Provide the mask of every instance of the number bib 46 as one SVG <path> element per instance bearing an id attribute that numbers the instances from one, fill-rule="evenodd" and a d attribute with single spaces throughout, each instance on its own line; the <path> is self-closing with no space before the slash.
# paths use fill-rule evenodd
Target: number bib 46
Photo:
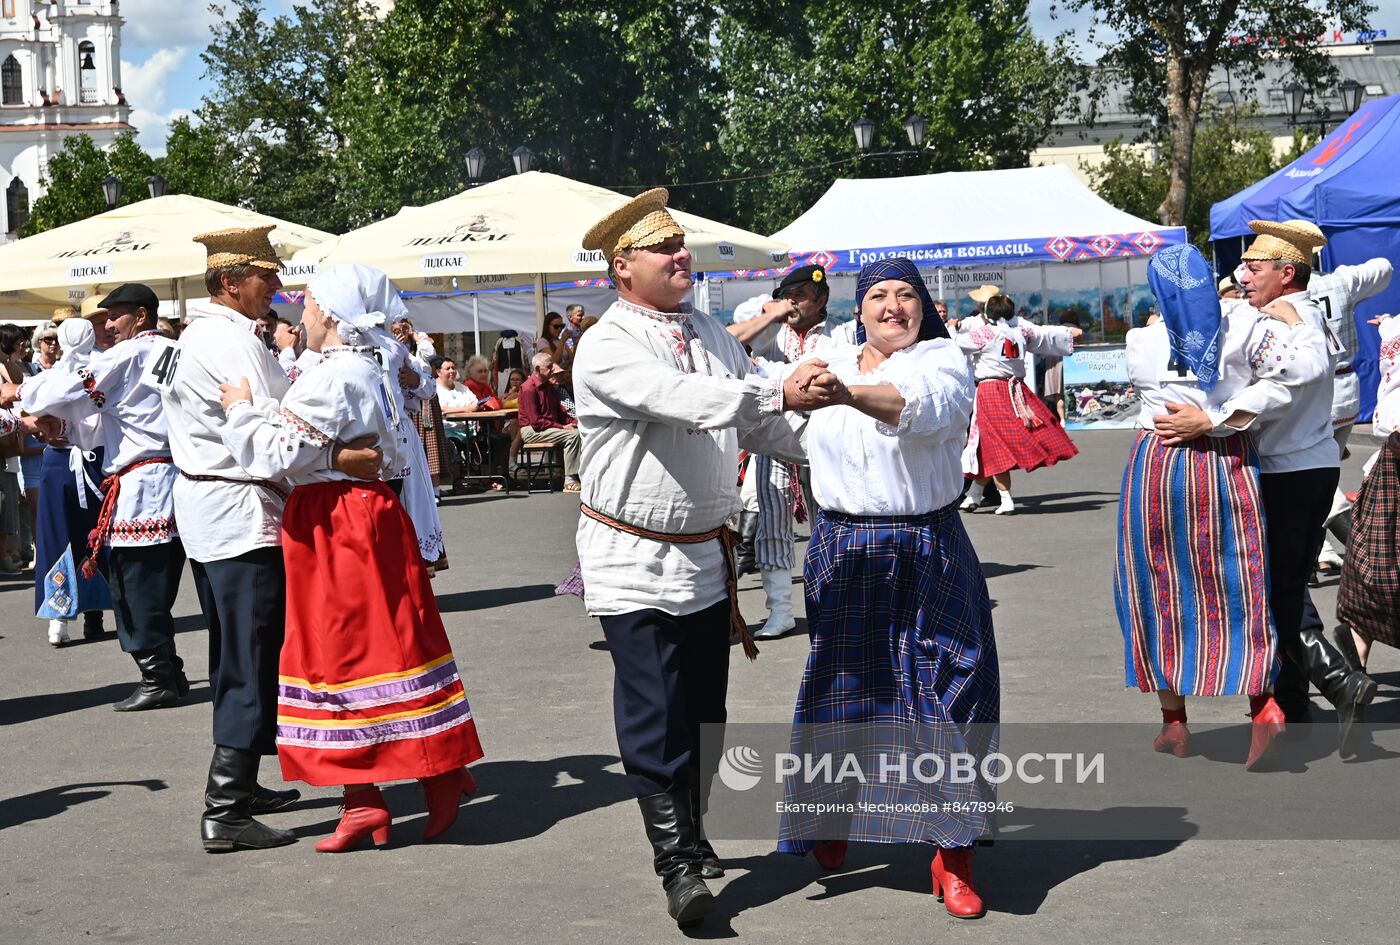
<path id="1" fill-rule="evenodd" d="M 160 390 L 169 390 L 173 384 L 180 356 L 180 352 L 176 342 L 166 338 L 156 338 L 143 366 L 142 383 Z"/>

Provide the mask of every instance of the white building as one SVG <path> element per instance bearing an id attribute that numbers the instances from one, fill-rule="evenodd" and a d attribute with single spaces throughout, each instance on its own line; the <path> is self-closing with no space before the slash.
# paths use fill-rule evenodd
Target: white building
<path id="1" fill-rule="evenodd" d="M 65 137 L 86 132 L 100 148 L 111 144 L 121 132 L 131 130 L 129 109 L 120 86 L 120 20 L 117 0 L 0 0 L 0 187 L 5 195 L 0 226 L 0 243 L 15 239 L 15 231 L 27 220 L 30 205 L 41 194 L 41 173 L 50 157 L 62 148 Z"/>

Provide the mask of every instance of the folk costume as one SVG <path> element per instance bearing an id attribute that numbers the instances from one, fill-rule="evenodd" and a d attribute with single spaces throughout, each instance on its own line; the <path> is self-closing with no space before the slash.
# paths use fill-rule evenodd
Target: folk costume
<path id="1" fill-rule="evenodd" d="M 863 346 L 826 347 L 820 355 L 846 386 L 892 385 L 905 399 L 897 424 L 884 423 L 847 405 L 814 412 L 809 423 L 808 446 L 817 511 L 804 569 L 811 648 L 794 710 L 793 752 L 817 754 L 849 737 L 888 754 L 968 752 L 979 758 L 996 749 L 1000 686 L 990 602 L 980 564 L 956 509 L 963 481 L 960 458 L 974 397 L 971 367 L 938 316 L 916 266 L 900 257 L 865 266 L 857 281 L 857 308 L 871 286 L 891 278 L 907 282 L 918 291 L 924 309 L 918 340 L 863 374 L 859 363 Z M 788 804 L 873 804 L 849 817 L 830 819 L 783 813 L 778 850 L 801 855 L 819 845 L 818 858 L 827 866 L 841 862 L 845 841 L 930 843 L 941 849 L 933 867 L 935 883 L 949 882 L 946 869 L 970 870 L 970 846 L 991 832 L 990 815 L 975 806 L 995 799 L 989 785 L 870 779 L 864 784 L 792 778 L 784 783 Z M 908 803 L 929 811 L 918 816 L 892 810 Z M 971 803 L 975 812 L 958 813 L 946 804 Z"/>
<path id="2" fill-rule="evenodd" d="M 438 610 L 413 526 L 397 496 L 382 481 L 364 482 L 327 467 L 330 445 L 372 435 L 383 451 L 384 469 L 398 469 L 407 459 L 404 441 L 397 438 L 389 390 L 370 345 L 359 344 L 384 322 L 383 302 L 393 290 L 384 273 L 361 266 L 335 266 L 314 277 L 306 289 L 339 324 L 344 345 L 322 349 L 322 361 L 302 374 L 279 406 L 237 401 L 230 406 L 222 438 L 246 475 L 292 486 L 282 521 L 282 549 L 288 582 L 286 638 L 281 651 L 276 743 L 284 777 L 317 785 L 353 785 L 447 775 L 457 789 L 448 793 L 454 812 L 465 782 L 464 766 L 482 757 L 475 724 Z M 376 789 L 370 799 L 354 794 L 356 808 L 385 809 Z"/>
<path id="3" fill-rule="evenodd" d="M 754 537 L 755 562 L 761 574 L 769 615 L 763 626 L 754 632 L 755 639 L 775 639 L 796 628 L 792 598 L 795 532 L 794 521 L 806 522 L 809 517 L 802 481 L 806 476 L 805 467 L 758 455 L 752 458 L 757 496 L 758 512 Z M 749 347 L 760 372 L 771 377 L 782 376 L 787 365 L 795 364 L 815 354 L 819 345 L 831 338 L 832 324 L 824 319 L 801 334 L 789 324 L 783 323 L 772 336 Z M 793 268 L 774 290 L 772 298 L 781 298 L 787 290 L 805 283 L 821 285 L 827 280 L 825 270 L 821 266 L 810 265 Z"/>
<path id="4" fill-rule="evenodd" d="M 1008 318 L 989 318 L 986 323 L 958 333 L 955 340 L 968 357 L 975 357 L 977 387 L 975 407 L 962 462 L 965 473 L 976 481 L 962 507 L 974 511 L 982 501 L 984 481 L 1017 469 L 1029 472 L 1074 457 L 1078 452 L 1057 417 L 1025 383 L 1026 352 L 1063 356 L 1074 352 L 1073 334 L 1064 326 L 1038 326 L 1015 315 Z M 1003 490 L 997 514 L 1014 513 L 1015 507 L 1008 490 Z"/>
<path id="5" fill-rule="evenodd" d="M 1400 506 L 1400 404 L 1400 318 L 1389 317 L 1380 323 L 1380 382 L 1372 432 L 1383 442 L 1364 478 L 1356 502 L 1347 553 L 1344 557 L 1337 606 L 1337 638 L 1341 651 L 1359 665 L 1351 633 L 1372 644 L 1376 642 L 1400 648 L 1400 543 L 1397 530 Z"/>
<path id="6" fill-rule="evenodd" d="M 600 619 L 616 670 L 614 709 L 619 748 L 629 782 L 637 797 L 671 912 L 678 922 L 698 921 L 714 903 L 700 876 L 722 874 L 704 835 L 702 818 L 713 770 L 700 770 L 700 726 L 725 722 L 731 628 L 740 632 L 753 652 L 735 604 L 735 584 L 726 521 L 740 508 L 734 481 L 740 440 L 766 454 L 801 460 L 800 422 L 784 416 L 781 382 L 758 377 L 742 347 L 718 322 L 683 305 L 665 313 L 619 298 L 589 331 L 590 344 L 579 348 L 573 371 L 579 426 L 583 434 L 582 504 L 576 539 L 588 611 Z M 584 238 L 583 247 L 602 250 L 610 260 L 629 247 L 651 247 L 684 233 L 665 209 L 667 191 L 658 188 L 641 195 L 597 224 Z"/>
<path id="7" fill-rule="evenodd" d="M 186 557 L 175 525 L 173 487 L 178 474 L 171 457 L 165 414 L 159 389 L 148 381 L 146 370 L 155 351 L 173 351 L 173 346 L 155 331 L 149 329 L 92 356 L 87 366 L 72 372 L 48 371 L 29 379 L 20 389 L 19 401 L 29 414 L 55 416 L 77 432 L 90 421 L 100 421 L 98 442 L 104 457 L 101 510 L 79 565 L 85 576 L 94 574 L 104 547 L 107 551 L 118 637 L 123 650 L 131 655 L 141 674 L 141 683 L 130 696 L 113 706 L 118 712 L 173 706 L 190 691 L 176 647 L 173 610 Z M 130 284 L 119 287 L 99 303 L 104 307 L 121 304 L 143 305 L 153 320 L 159 300 L 147 286 Z"/>
<path id="8" fill-rule="evenodd" d="M 61 646 L 69 641 L 67 625 L 82 613 L 85 621 L 84 636 L 100 635 L 101 611 L 112 606 L 104 549 L 98 556 L 98 570 L 88 576 L 80 567 L 87 557 L 88 537 L 97 524 L 102 502 L 103 461 L 99 418 L 72 425 L 68 432 L 70 442 L 83 445 L 48 446 L 42 455 L 39 501 L 35 518 L 35 615 L 49 621 L 48 634 L 50 645 Z M 80 378 L 94 351 L 95 333 L 88 319 L 103 312 L 95 295 L 82 303 L 83 317 L 69 318 L 58 329 L 63 354 L 53 368 L 39 376 L 54 381 Z"/>
<path id="9" fill-rule="evenodd" d="M 274 354 L 261 342 L 254 319 L 211 299 L 191 306 L 188 324 L 161 371 L 158 358 L 150 367 L 161 388 L 172 454 L 180 474 L 173 487 L 175 513 L 209 632 L 214 751 L 209 772 L 200 834 L 207 852 L 276 846 L 296 841 L 293 834 L 260 824 L 251 814 L 274 806 L 256 780 L 261 755 L 274 753 L 279 656 L 285 623 L 285 578 L 281 550 L 281 517 L 287 490 L 277 483 L 248 476 L 222 439 L 227 422 L 221 402 L 220 384 L 247 378 L 257 402 L 274 406 L 288 391 L 287 377 Z M 281 265 L 267 237 L 270 226 L 212 232 L 195 238 L 207 248 L 210 271 L 241 265 L 277 272 Z"/>
<path id="10" fill-rule="evenodd" d="M 1261 465 L 1260 487 L 1265 513 L 1271 608 L 1284 661 L 1275 684 L 1275 697 L 1284 721 L 1307 721 L 1309 714 L 1307 693 L 1309 681 L 1337 708 L 1343 747 L 1357 714 L 1374 698 L 1376 683 L 1363 673 L 1351 670 L 1323 633 L 1320 621 L 1303 621 L 1311 601 L 1306 588 L 1321 546 L 1323 528 L 1339 478 L 1340 451 L 1332 433 L 1333 388 L 1339 348 L 1327 341 L 1324 312 L 1304 289 L 1281 296 L 1303 320 L 1289 335 L 1295 357 L 1292 373 L 1292 401 L 1288 410 L 1262 420 L 1257 426 L 1256 443 Z M 1241 259 L 1290 263 L 1305 270 L 1326 239 L 1314 224 L 1298 220 L 1278 222 L 1255 220 L 1249 224 L 1258 235 Z"/>
<path id="11" fill-rule="evenodd" d="M 1377 257 L 1358 265 L 1342 265 L 1330 272 L 1315 274 L 1308 282 L 1308 295 L 1322 307 L 1329 341 L 1337 350 L 1332 411 L 1333 434 L 1341 450 L 1345 452 L 1350 433 L 1360 411 L 1360 383 L 1352 365 L 1357 349 L 1355 310 L 1357 304 L 1385 290 L 1391 282 L 1393 267 L 1388 259 Z M 1345 550 L 1349 536 L 1351 503 L 1340 485 L 1333 494 L 1333 503 L 1326 522 L 1327 530 L 1339 545 L 1335 549 L 1325 536 L 1318 566 L 1334 570 L 1340 565 L 1339 550 Z M 1313 612 L 1304 618 L 1320 622 Z"/>
<path id="12" fill-rule="evenodd" d="M 1184 696 L 1246 695 L 1260 698 L 1270 690 L 1279 666 L 1277 640 L 1268 603 L 1267 546 L 1257 455 L 1248 430 L 1263 417 L 1288 409 L 1298 361 L 1287 326 L 1241 301 L 1219 302 L 1210 268 L 1197 249 L 1190 245 L 1165 249 L 1153 258 L 1148 273 L 1163 319 L 1127 334 L 1127 372 L 1142 401 L 1137 434 L 1123 478 L 1114 591 L 1118 617 L 1124 638 L 1126 686 Z M 1167 413 L 1166 403 L 1186 403 L 1205 411 L 1216 424 L 1208 436 L 1169 447 L 1155 431 L 1154 418 Z M 1163 708 L 1163 727 L 1153 747 L 1183 757 L 1190 746 L 1184 709 Z M 1239 410 L 1254 416 L 1240 427 L 1224 423 Z"/>

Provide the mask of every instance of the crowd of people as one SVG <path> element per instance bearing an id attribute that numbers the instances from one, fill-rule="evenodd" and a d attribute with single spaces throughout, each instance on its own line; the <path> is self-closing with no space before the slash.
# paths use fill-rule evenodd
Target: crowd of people
<path id="1" fill-rule="evenodd" d="M 988 587 L 959 512 L 976 513 L 993 485 L 1000 516 L 1017 512 L 1009 477 L 1075 457 L 1059 416 L 1026 385 L 1026 354 L 1072 355 L 1080 329 L 1032 324 L 996 286 L 976 290 L 977 315 L 950 321 L 909 259 L 870 262 L 857 276 L 854 321 L 836 326 L 824 268 L 798 266 L 726 325 L 690 310 L 691 256 L 660 188 L 628 201 L 583 235 L 582 247 L 603 253 L 619 297 L 599 319 L 572 305 L 531 346 L 513 334 L 463 364 L 435 353 L 383 272 L 361 265 L 330 266 L 311 280 L 300 325 L 267 315 L 281 264 L 263 227 L 204 234 L 209 299 L 195 304 L 186 325 L 162 327 L 151 288 L 125 284 L 34 333 L 35 359 L 0 325 L 8 376 L 0 394 L 0 433 L 32 445 L 23 483 L 0 493 L 16 509 L 33 487 L 36 611 L 59 646 L 76 616 L 110 610 L 140 679 L 118 712 L 178 706 L 190 693 L 170 618 L 187 559 L 210 635 L 213 745 L 199 833 L 209 853 L 281 847 L 296 837 L 259 820 L 300 797 L 258 784 L 261 758 L 276 754 L 284 779 L 342 790 L 343 817 L 316 849 L 336 853 L 387 840 L 393 820 L 378 785 L 413 778 L 423 785 L 428 841 L 451 827 L 483 748 L 430 580 L 448 561 L 436 499 L 455 448 L 502 475 L 521 449 L 557 449 L 580 510 L 576 535 L 581 597 L 600 622 L 615 669 L 616 741 L 672 918 L 683 927 L 705 919 L 724 863 L 703 829 L 718 758 L 701 752 L 702 728 L 725 724 L 730 652 L 796 629 L 794 522 L 811 524 L 802 575 L 810 650 L 794 706 L 793 746 L 822 726 L 894 726 L 979 758 L 996 750 L 1002 691 Z M 1261 767 L 1291 722 L 1308 718 L 1310 684 L 1337 708 L 1343 753 L 1376 688 L 1364 667 L 1374 642 L 1400 643 L 1394 514 L 1400 482 L 1400 327 L 1384 320 L 1378 433 L 1389 438 L 1352 509 L 1337 495 L 1339 461 L 1356 414 L 1350 307 L 1390 280 L 1382 260 L 1316 278 L 1310 268 L 1324 236 L 1306 221 L 1259 221 L 1242 266 L 1220 285 L 1194 247 L 1165 248 L 1149 264 L 1159 315 L 1127 336 L 1127 362 L 1142 408 L 1123 481 L 1114 592 L 1123 633 L 1127 685 L 1157 694 L 1163 719 L 1154 750 L 1189 754 L 1186 697 L 1245 695 L 1254 721 L 1245 768 Z M 949 805 L 943 783 L 786 781 L 786 811 L 859 803 L 877 813 L 834 823 L 783 813 L 777 848 L 840 869 L 850 841 L 928 844 L 931 888 L 955 918 L 982 916 L 972 852 L 995 832 L 991 808 Z M 1328 525 L 1343 523 L 1339 633 L 1329 642 L 1307 590 Z M 738 612 L 738 578 L 760 572 L 769 615 L 754 631 Z"/>

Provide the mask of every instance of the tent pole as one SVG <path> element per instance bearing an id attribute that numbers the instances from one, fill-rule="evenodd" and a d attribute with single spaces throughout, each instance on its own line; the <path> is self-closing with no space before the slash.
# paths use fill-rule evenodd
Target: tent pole
<path id="1" fill-rule="evenodd" d="M 543 337 L 547 303 L 544 285 L 544 277 L 542 273 L 537 273 L 534 278 L 534 288 L 536 315 L 536 337 Z"/>
<path id="2" fill-rule="evenodd" d="M 176 297 L 178 308 L 178 314 L 179 320 L 183 325 L 187 320 L 187 302 L 183 280 L 174 280 L 176 288 Z"/>
<path id="3" fill-rule="evenodd" d="M 481 355 L 480 319 L 479 314 L 479 293 L 472 293 L 472 303 L 474 330 L 474 354 Z"/>

